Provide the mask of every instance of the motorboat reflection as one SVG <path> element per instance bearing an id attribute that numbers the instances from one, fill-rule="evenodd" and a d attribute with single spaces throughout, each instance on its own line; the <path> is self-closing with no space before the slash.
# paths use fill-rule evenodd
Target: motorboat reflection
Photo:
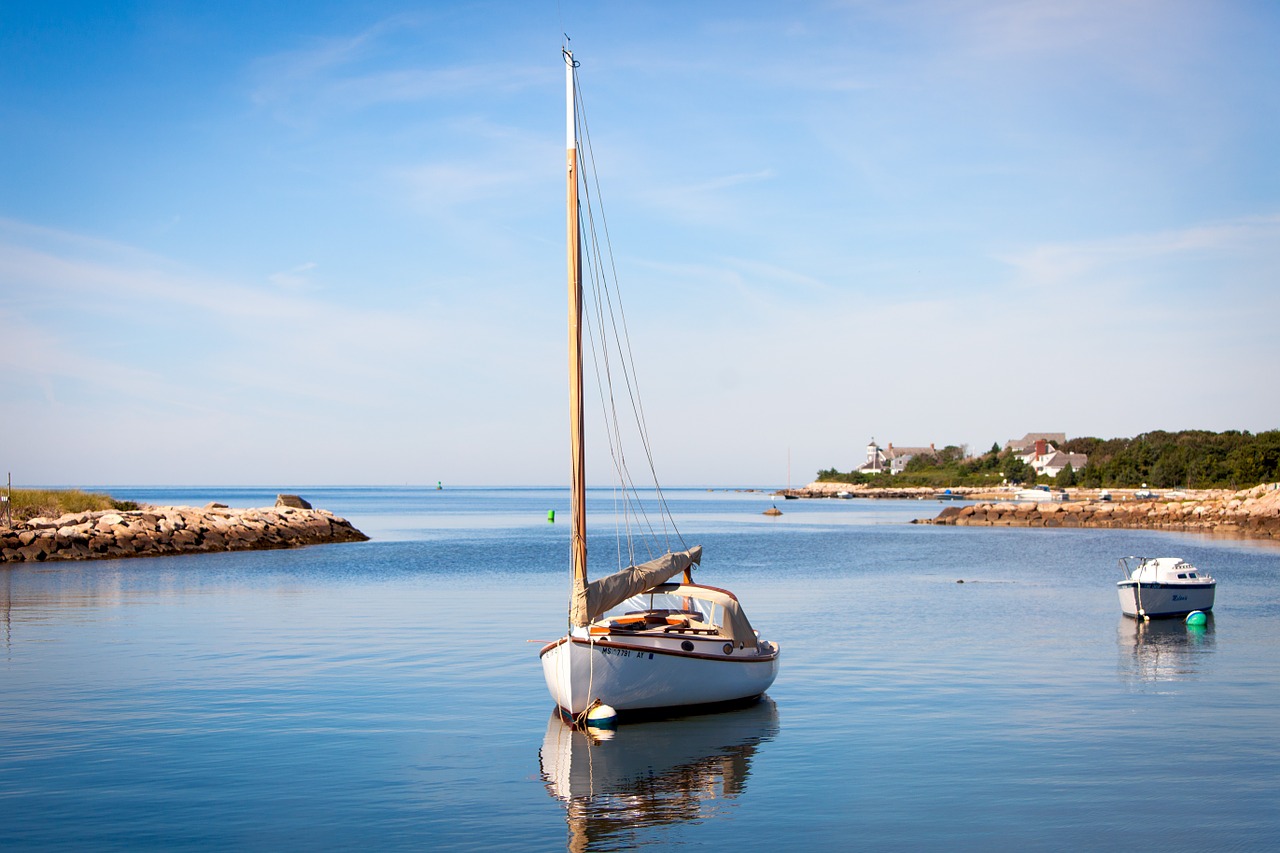
<path id="1" fill-rule="evenodd" d="M 744 790 L 753 758 L 761 745 L 776 736 L 779 726 L 776 705 L 766 696 L 750 707 L 728 712 L 624 725 L 611 732 L 578 729 L 564 723 L 558 710 L 551 713 L 540 755 L 541 771 L 548 793 L 566 804 L 569 851 L 614 849 L 632 832 L 706 818 L 730 806 Z"/>
<path id="2" fill-rule="evenodd" d="M 1179 620 L 1163 620 L 1144 622 L 1121 618 L 1117 628 L 1117 638 L 1122 672 L 1138 682 L 1151 683 L 1176 681 L 1197 677 L 1206 655 L 1213 653 L 1215 643 L 1213 615 L 1209 613 L 1204 626 L 1190 626 Z"/>

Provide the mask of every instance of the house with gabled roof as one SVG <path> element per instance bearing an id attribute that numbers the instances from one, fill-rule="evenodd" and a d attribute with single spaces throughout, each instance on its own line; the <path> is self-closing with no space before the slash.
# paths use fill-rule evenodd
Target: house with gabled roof
<path id="1" fill-rule="evenodd" d="M 1034 449 L 1036 442 L 1042 440 L 1051 445 L 1060 445 L 1066 443 L 1066 433 L 1053 433 L 1041 432 L 1039 433 L 1027 433 L 1022 439 L 1011 439 L 1006 442 L 1004 449 L 1009 450 L 1022 454 Z"/>
<path id="2" fill-rule="evenodd" d="M 887 472 L 891 474 L 901 473 L 912 458 L 921 455 L 937 456 L 937 451 L 932 443 L 927 447 L 895 447 L 891 441 L 886 448 L 881 448 L 872 437 L 867 447 L 867 457 L 863 465 L 856 469 L 857 473 L 873 475 Z"/>
<path id="3" fill-rule="evenodd" d="M 1055 477 L 1070 464 L 1073 470 L 1079 471 L 1087 464 L 1088 458 L 1086 454 L 1065 452 L 1056 448 L 1048 436 L 1063 435 L 1061 442 L 1065 442 L 1065 434 L 1045 434 L 1027 434 L 1033 437 L 1029 447 L 1015 448 L 1012 441 L 1007 445 L 1024 463 L 1029 465 L 1040 475 Z"/>

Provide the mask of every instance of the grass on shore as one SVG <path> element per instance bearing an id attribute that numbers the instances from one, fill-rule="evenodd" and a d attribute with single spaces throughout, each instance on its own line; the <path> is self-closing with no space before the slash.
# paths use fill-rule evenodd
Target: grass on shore
<path id="1" fill-rule="evenodd" d="M 131 510 L 139 508 L 136 503 L 129 501 L 119 501 L 106 494 L 87 493 L 77 489 L 61 490 L 16 489 L 11 493 L 12 517 L 15 522 L 28 520 L 37 517 L 57 517 L 65 514 L 89 511 L 116 510 Z"/>

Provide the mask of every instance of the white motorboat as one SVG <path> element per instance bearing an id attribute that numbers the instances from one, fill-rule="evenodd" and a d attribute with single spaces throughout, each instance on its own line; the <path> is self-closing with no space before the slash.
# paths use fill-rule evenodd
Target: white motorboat
<path id="1" fill-rule="evenodd" d="M 1182 559 L 1174 557 L 1146 558 L 1129 557 L 1120 559 L 1119 564 L 1125 578 L 1117 584 L 1122 612 L 1126 615 L 1141 618 L 1185 615 L 1193 611 L 1211 611 L 1215 600 L 1216 581 Z"/>
<path id="2" fill-rule="evenodd" d="M 588 207 L 580 218 L 578 139 L 589 143 L 589 134 L 578 134 L 577 63 L 565 48 L 567 120 L 571 516 L 569 633 L 542 648 L 540 655 L 547 687 L 562 713 L 576 720 L 599 703 L 620 713 L 751 701 L 762 695 L 774 681 L 779 667 L 779 646 L 760 639 L 731 591 L 693 583 L 692 569 L 702 561 L 700 545 L 674 552 L 656 536 L 648 544 L 651 554 L 664 547 L 667 553 L 636 565 L 631 532 L 656 528 L 649 516 L 615 526 L 627 536 L 617 546 L 619 571 L 588 582 L 583 387 L 583 241 L 597 238 L 595 211 Z M 598 314 L 621 309 L 615 282 L 608 282 L 612 264 L 598 263 L 589 281 L 608 292 L 593 299 L 592 351 L 597 360 L 596 375 L 611 387 L 601 392 L 601 401 L 614 399 L 612 371 L 625 373 L 625 392 L 633 396 L 631 408 L 646 456 L 650 445 L 635 391 L 637 386 L 624 336 L 605 339 L 610 330 L 625 329 L 625 319 Z M 622 431 L 613 422 L 606 431 L 624 508 L 633 514 L 641 503 L 618 445 Z M 597 263 L 608 248 L 595 240 L 586 256 Z M 659 488 L 656 511 L 675 530 Z M 586 202 L 598 201 L 598 184 L 593 182 Z M 605 405 L 606 421 L 625 407 Z M 613 353 L 601 368 L 601 353 Z M 646 458 L 648 471 L 654 471 L 652 458 Z"/>
<path id="3" fill-rule="evenodd" d="M 1065 491 L 1054 492 L 1046 486 L 1037 486 L 1029 489 L 1022 489 L 1015 492 L 1014 497 L 1014 501 L 1052 502 L 1065 501 L 1066 497 Z"/>

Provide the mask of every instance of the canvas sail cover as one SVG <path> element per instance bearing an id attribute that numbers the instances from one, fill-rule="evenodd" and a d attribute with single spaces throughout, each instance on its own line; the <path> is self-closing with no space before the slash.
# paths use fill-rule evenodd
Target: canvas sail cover
<path id="1" fill-rule="evenodd" d="M 627 599 L 664 582 L 700 562 L 702 550 L 700 545 L 683 552 L 668 553 L 659 558 L 636 566 L 632 566 L 610 575 L 584 585 L 575 584 L 571 613 L 571 623 L 575 626 L 586 626 L 612 608 Z"/>

